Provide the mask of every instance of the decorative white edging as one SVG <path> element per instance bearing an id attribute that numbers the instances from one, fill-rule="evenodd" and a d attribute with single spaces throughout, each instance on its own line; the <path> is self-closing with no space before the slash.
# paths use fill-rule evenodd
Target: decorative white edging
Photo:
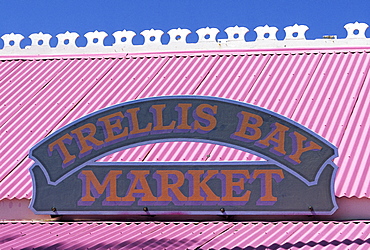
<path id="1" fill-rule="evenodd" d="M 257 27 L 253 30 L 257 33 L 257 36 L 256 41 L 265 40 L 277 40 L 276 35 L 278 28 L 276 27 L 270 27 L 267 25 L 263 26 L 263 27 L 261 26 Z M 295 27 L 293 26 L 288 26 L 291 27 Z"/>
<path id="2" fill-rule="evenodd" d="M 344 27 L 347 31 L 347 37 L 345 38 L 350 39 L 354 38 L 359 39 L 366 39 L 365 32 L 366 30 L 369 26 L 365 23 L 360 23 L 357 22 L 353 23 L 349 23 L 344 26 Z"/>
<path id="3" fill-rule="evenodd" d="M 136 36 L 136 33 L 132 31 L 122 30 L 124 31 L 117 31 L 112 34 L 113 35 L 115 39 L 115 43 L 112 45 L 116 47 L 132 46 L 133 45 L 132 42 L 133 37 Z"/>
<path id="4" fill-rule="evenodd" d="M 57 48 L 62 49 L 75 49 L 77 48 L 76 44 L 76 40 L 79 36 L 80 35 L 74 32 L 70 33 L 68 30 L 67 32 L 63 34 L 59 34 L 56 36 L 58 39 L 58 41 Z"/>
<path id="5" fill-rule="evenodd" d="M 245 27 L 240 27 L 237 26 L 233 27 L 229 27 L 224 30 L 227 34 L 228 36 L 227 41 L 230 41 L 245 42 L 244 38 L 246 33 L 249 32 L 249 29 Z"/>
<path id="6" fill-rule="evenodd" d="M 16 34 L 12 33 L 10 34 L 6 34 L 1 37 L 4 42 L 4 48 L 2 49 L 12 50 L 19 49 L 20 51 L 20 43 L 24 38 L 25 37 L 20 34 Z"/>
<path id="7" fill-rule="evenodd" d="M 294 26 L 289 26 L 285 28 L 284 28 L 286 35 L 285 40 L 306 40 L 305 33 L 309 28 L 305 25 L 299 25 L 295 24 Z"/>
<path id="8" fill-rule="evenodd" d="M 198 40 L 196 43 L 187 43 L 186 40 L 191 31 L 187 29 L 171 29 L 167 33 L 170 37 L 168 44 L 163 44 L 161 39 L 164 32 L 161 30 L 145 30 L 140 33 L 144 38 L 144 44 L 140 45 L 133 45 L 133 39 L 136 35 L 136 32 L 124 30 L 112 33 L 115 41 L 111 46 L 104 45 L 104 41 L 108 34 L 103 31 L 99 31 L 89 32 L 84 35 L 87 41 L 86 47 L 77 47 L 76 41 L 79 36 L 76 32 L 68 32 L 56 35 L 58 42 L 56 47 L 50 47 L 51 34 L 35 33 L 30 35 L 31 45 L 21 49 L 20 43 L 25 38 L 20 34 L 6 34 L 1 37 L 4 42 L 4 46 L 0 50 L 0 55 L 33 55 L 37 54 L 48 55 L 73 54 L 109 53 L 124 52 L 153 52 L 176 51 L 186 51 L 224 49 L 246 49 L 298 47 L 347 46 L 370 46 L 370 39 L 365 34 L 368 24 L 355 22 L 346 24 L 344 27 L 347 31 L 347 37 L 344 39 L 336 39 L 336 36 L 323 36 L 327 39 L 306 40 L 305 33 L 309 28 L 305 25 L 297 25 L 289 26 L 284 28 L 285 34 L 285 40 L 277 40 L 276 35 L 278 28 L 266 25 L 257 27 L 254 30 L 257 35 L 256 41 L 245 41 L 245 35 L 250 29 L 238 26 L 225 28 L 228 39 L 217 39 L 217 35 L 220 31 L 216 28 L 201 28 L 197 30 Z"/>
<path id="9" fill-rule="evenodd" d="M 172 29 L 167 32 L 168 35 L 169 33 L 170 39 L 168 45 L 185 45 L 186 43 L 186 38 L 191 32 L 191 31 L 187 29 L 183 29 L 180 28 L 176 29 Z"/>

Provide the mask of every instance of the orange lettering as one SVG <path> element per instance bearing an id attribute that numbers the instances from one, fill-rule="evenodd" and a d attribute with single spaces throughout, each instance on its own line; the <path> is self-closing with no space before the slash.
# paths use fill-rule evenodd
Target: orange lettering
<path id="1" fill-rule="evenodd" d="M 134 193 L 139 194 L 143 194 L 143 197 L 140 199 L 143 201 L 156 201 L 156 197 L 154 197 L 146 179 L 146 177 L 149 173 L 151 171 L 147 170 L 132 170 L 131 169 L 130 174 L 134 175 L 134 179 L 131 183 L 131 184 L 126 196 L 122 198 L 122 201 L 135 201 L 135 197 L 133 195 Z M 136 188 L 139 182 L 140 182 L 142 188 Z"/>
<path id="2" fill-rule="evenodd" d="M 77 140 L 76 140 L 79 146 L 80 150 L 79 156 L 80 158 L 87 154 L 89 154 L 92 149 L 93 149 L 93 144 L 95 149 L 99 149 L 104 143 L 101 141 L 93 137 L 96 133 L 96 129 L 95 125 L 91 123 L 88 123 L 76 129 L 71 131 L 71 133 L 76 135 L 77 136 Z M 84 133 L 89 133 L 85 136 Z"/>
<path id="3" fill-rule="evenodd" d="M 201 133 L 205 133 L 209 132 L 215 128 L 217 124 L 217 121 L 214 115 L 217 114 L 217 106 L 212 106 L 208 104 L 201 104 L 196 108 L 195 112 L 195 116 L 194 114 L 193 116 L 195 120 L 193 125 L 193 129 L 198 132 Z M 203 123 L 206 126 L 202 126 Z M 208 112 L 206 114 L 205 110 L 206 111 Z"/>
<path id="4" fill-rule="evenodd" d="M 261 195 L 262 197 L 258 200 L 261 202 L 271 202 L 273 203 L 277 201 L 277 197 L 273 196 L 273 189 L 272 180 L 274 176 L 272 175 L 275 175 L 275 181 L 280 182 L 284 177 L 283 171 L 280 169 L 273 169 L 271 170 L 265 169 L 261 170 L 255 170 L 253 174 L 253 178 L 255 179 L 257 178 L 261 178 Z M 259 204 L 263 206 L 264 203 Z"/>
<path id="5" fill-rule="evenodd" d="M 121 198 L 117 196 L 117 186 L 116 179 L 122 174 L 122 170 L 111 170 L 106 176 L 102 184 L 101 185 L 94 174 L 91 170 L 84 170 L 80 172 L 79 178 L 83 180 L 84 184 L 83 182 L 85 193 L 84 195 L 81 199 L 81 201 L 89 201 L 94 202 L 96 198 L 98 198 L 106 189 L 106 201 L 119 201 L 122 199 Z M 98 194 L 98 197 L 96 197 L 91 196 L 91 183 L 94 188 Z M 84 174 L 84 177 L 80 176 Z M 109 183 L 109 188 L 108 186 Z"/>
<path id="6" fill-rule="evenodd" d="M 221 172 L 225 177 L 225 195 L 226 196 L 222 197 L 222 201 L 249 201 L 250 196 L 251 192 L 250 190 L 247 190 L 245 194 L 243 196 L 239 197 L 235 197 L 233 194 L 233 187 L 239 187 L 241 191 L 245 189 L 245 185 L 244 184 L 246 179 L 250 179 L 249 171 L 247 170 L 221 170 Z M 233 181 L 234 175 L 235 174 L 240 174 L 245 176 L 245 179 L 243 178 L 239 178 L 239 180 L 237 181 Z"/>
<path id="7" fill-rule="evenodd" d="M 157 170 L 156 173 L 157 174 L 161 176 L 161 194 L 158 198 L 158 201 L 172 201 L 172 197 L 169 194 L 169 190 L 171 190 L 173 194 L 174 194 L 178 201 L 186 201 L 187 199 L 179 189 L 183 184 L 184 182 L 184 177 L 183 173 L 177 170 Z M 173 175 L 176 176 L 177 181 L 174 183 L 170 184 L 169 181 L 169 175 Z"/>
<path id="8" fill-rule="evenodd" d="M 200 189 L 201 189 L 205 192 L 206 196 L 206 201 L 219 201 L 220 199 L 219 197 L 214 194 L 214 193 L 207 184 L 208 179 L 209 180 L 220 171 L 216 170 L 208 170 L 207 172 L 207 176 L 201 181 L 200 182 L 200 177 L 203 173 L 204 175 L 204 170 L 190 170 L 186 173 L 192 175 L 193 183 L 193 190 L 192 194 L 189 198 L 189 201 L 204 201 L 204 197 L 202 197 L 200 193 Z"/>
<path id="9" fill-rule="evenodd" d="M 236 132 L 231 135 L 231 138 L 243 141 L 250 142 L 248 141 L 258 140 L 261 136 L 261 131 L 259 128 L 263 123 L 263 118 L 258 115 L 243 111 L 242 111 L 238 113 L 239 122 L 238 127 Z"/>
<path id="10" fill-rule="evenodd" d="M 177 122 L 173 121 L 169 124 L 171 125 L 164 126 L 163 123 L 163 109 L 167 106 L 164 104 L 160 104 L 162 105 L 152 105 L 150 109 L 150 112 L 152 112 L 154 116 L 154 118 L 155 124 L 153 128 L 153 132 L 156 131 L 167 131 L 171 132 L 174 128 L 176 123 Z"/>
<path id="11" fill-rule="evenodd" d="M 190 130 L 192 126 L 188 125 L 188 109 L 193 105 L 189 103 L 179 103 L 176 107 L 175 109 L 178 113 L 178 121 L 179 125 L 176 128 L 176 130 Z"/>
<path id="12" fill-rule="evenodd" d="M 322 149 L 323 148 L 314 142 L 310 141 L 307 147 L 303 147 L 303 143 L 307 138 L 297 132 L 293 132 L 293 133 L 289 135 L 292 137 L 293 141 L 292 146 L 293 144 L 293 150 L 292 154 L 288 156 L 288 157 L 292 163 L 297 164 L 301 163 L 301 162 L 300 158 L 303 153 L 311 150 L 318 151 Z"/>
<path id="13" fill-rule="evenodd" d="M 137 113 L 140 109 L 139 107 L 135 108 L 129 109 L 126 111 L 126 115 L 129 119 L 130 125 L 130 135 L 128 136 L 132 136 L 133 134 L 133 137 L 141 135 L 145 135 L 149 133 L 151 131 L 152 127 L 152 123 L 148 123 L 146 127 L 147 128 L 140 129 L 138 120 Z"/>
<path id="14" fill-rule="evenodd" d="M 263 148 L 268 147 L 271 143 L 275 146 L 270 151 L 278 155 L 285 155 L 286 153 L 285 148 L 284 150 L 285 140 L 285 132 L 289 130 L 289 128 L 283 125 L 276 122 L 271 126 L 273 129 L 265 138 L 255 143 L 258 146 Z"/>
<path id="15" fill-rule="evenodd" d="M 65 142 L 69 143 L 70 144 L 73 138 L 68 134 L 65 134 L 65 135 L 61 137 L 55 141 L 50 144 L 49 143 L 48 151 L 49 149 L 49 154 L 50 156 L 55 147 L 63 161 L 63 163 L 62 167 L 65 167 L 70 164 L 74 162 L 74 160 L 76 157 L 75 155 L 71 155 L 66 147 Z"/>
<path id="16" fill-rule="evenodd" d="M 98 119 L 98 125 L 103 124 L 101 125 L 104 129 L 105 135 L 105 141 L 103 142 L 107 143 L 112 142 L 116 140 L 122 139 L 127 136 L 128 136 L 128 128 L 126 127 L 122 130 L 122 126 L 121 121 L 124 117 L 125 116 L 121 112 L 117 112 L 110 115 L 105 116 Z M 112 119 L 114 119 L 114 121 L 112 124 Z M 120 133 L 117 131 L 123 131 Z"/>

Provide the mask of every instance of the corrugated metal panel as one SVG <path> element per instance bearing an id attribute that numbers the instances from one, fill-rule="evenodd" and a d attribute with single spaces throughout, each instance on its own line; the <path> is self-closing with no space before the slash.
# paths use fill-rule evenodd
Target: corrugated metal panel
<path id="1" fill-rule="evenodd" d="M 201 86 L 196 91 L 194 94 L 199 95 L 206 95 L 226 98 L 244 102 L 246 97 L 250 90 L 258 79 L 262 71 L 270 59 L 271 55 L 245 55 L 241 55 L 223 56 L 216 64 L 208 75 Z M 208 156 L 206 159 L 210 161 L 233 161 L 250 159 L 248 160 L 262 160 L 261 158 L 242 151 L 219 145 L 215 145 L 209 150 L 211 151 L 203 154 Z M 239 156 L 235 158 L 234 156 Z"/>
<path id="2" fill-rule="evenodd" d="M 82 60 L 77 60 L 66 67 L 53 78 L 45 88 L 27 100 L 16 116 L 12 116 L 2 127 L 2 140 L 7 143 L 2 146 L 2 150 L 0 180 L 4 179 L 12 170 L 26 158 L 30 147 L 45 137 L 62 119 L 91 89 L 102 76 L 113 66 L 114 60 L 98 60 L 84 59 Z M 36 79 L 42 82 L 43 79 Z M 57 61 L 62 63 L 64 61 Z"/>
<path id="3" fill-rule="evenodd" d="M 0 242 L 1 249 L 21 249 L 25 248 L 30 249 L 148 249 L 313 249 L 370 249 L 370 224 L 366 222 L 313 222 L 265 223 L 261 222 L 249 223 L 214 222 L 204 223 L 185 222 L 159 223 L 150 222 L 132 223 L 96 223 L 4 223 L 0 224 L 1 235 Z"/>
<path id="4" fill-rule="evenodd" d="M 171 58 L 162 70 L 139 96 L 138 98 L 169 95 L 192 95 L 202 83 L 204 79 L 209 73 L 219 58 L 218 56 L 209 56 L 183 56 Z M 144 160 L 147 161 L 176 161 L 176 159 L 180 159 L 183 161 L 198 161 L 203 159 L 201 158 L 209 153 L 209 145 L 201 143 L 191 142 L 174 142 L 170 143 L 163 143 L 154 145 L 152 149 L 147 155 Z"/>
<path id="5" fill-rule="evenodd" d="M 21 64 L 21 61 L 17 60 L 18 61 L 13 60 L 11 61 L 0 61 L 0 93 L 3 94 L 3 89 L 7 87 L 4 82 L 3 79 L 5 77 L 9 74 L 17 67 Z"/>
<path id="6" fill-rule="evenodd" d="M 0 224 L 3 236 L 0 242 L 1 249 L 26 247 L 33 248 L 76 249 L 80 248 L 107 249 L 164 249 L 168 248 L 187 249 L 187 248 L 194 249 L 210 240 L 217 235 L 230 228 L 233 224 L 215 223 L 129 223 L 36 223 L 12 224 Z"/>
<path id="7" fill-rule="evenodd" d="M 248 61 L 242 63 L 243 68 L 234 71 L 235 67 L 231 67 L 230 70 L 224 69 L 219 70 L 218 75 L 210 75 L 208 82 L 208 86 L 213 86 L 215 80 L 218 83 L 219 89 L 214 88 L 210 95 L 224 97 L 249 103 L 266 108 L 286 116 L 290 117 L 303 93 L 320 59 L 321 55 L 313 54 L 291 55 L 293 54 L 273 54 L 275 55 L 258 56 L 254 56 Z M 210 160 L 263 160 L 256 156 L 245 153 L 241 154 L 234 149 L 219 146 L 215 146 L 211 156 Z M 227 63 L 225 62 L 222 67 L 232 64 L 232 62 Z M 229 79 L 230 84 L 225 84 L 225 79 Z M 238 155 L 238 159 L 233 158 L 235 154 Z M 239 79 L 242 75 L 246 79 Z M 226 91 L 231 89 L 235 91 L 231 92 Z"/>
<path id="8" fill-rule="evenodd" d="M 37 94 L 41 89 L 45 87 L 52 78 L 71 61 L 68 60 L 40 60 L 36 61 L 24 61 L 21 66 L 16 67 L 16 71 L 13 67 L 10 72 L 1 81 L 5 83 L 0 90 L 1 97 L 4 101 L 4 105 L 2 105 L 2 114 L 0 118 L 0 126 L 2 126 L 9 118 L 13 116 Z M 7 62 L 5 63 L 11 64 L 11 62 Z"/>
<path id="9" fill-rule="evenodd" d="M 188 94 L 211 96 L 216 96 L 225 98 L 242 100 L 242 93 L 248 92 L 250 88 L 254 83 L 268 60 L 270 56 L 248 56 L 243 54 L 241 55 L 225 56 L 219 57 L 219 59 L 208 67 L 206 73 L 200 73 L 205 79 L 199 78 L 199 85 Z M 223 160 L 212 153 L 216 145 L 190 142 L 175 142 L 173 143 L 167 143 L 155 146 L 148 156 L 145 160 L 150 161 L 176 161 L 180 159 L 183 161 Z M 240 154 L 242 159 L 248 158 L 249 154 L 235 150 L 227 148 L 228 154 Z M 216 146 L 216 150 L 219 149 L 226 149 L 226 147 L 220 146 Z M 194 69 L 204 69 L 199 66 Z M 240 159 L 231 159 L 235 161 Z"/>
<path id="10" fill-rule="evenodd" d="M 50 87 L 48 91 L 44 90 L 34 99 L 44 99 L 60 91 L 59 95 L 55 96 L 55 100 L 61 98 L 58 103 L 63 103 L 63 97 L 65 94 L 76 100 L 66 102 L 73 105 L 63 109 L 52 103 L 46 103 L 50 108 L 43 111 L 45 118 L 53 114 L 59 114 L 58 118 L 55 123 L 50 123 L 42 124 L 46 131 L 38 131 L 38 136 L 33 142 L 25 143 L 23 148 L 18 150 L 17 154 L 8 154 L 11 158 L 7 160 L 7 167 L 5 167 L 5 153 L 1 156 L 2 166 L 2 178 L 9 174 L 3 182 L 5 188 L 0 191 L 0 199 L 6 198 L 10 199 L 15 198 L 30 198 L 32 193 L 32 187 L 31 180 L 28 169 L 31 165 L 27 155 L 31 145 L 40 140 L 48 134 L 80 117 L 105 107 L 126 101 L 135 99 L 138 95 L 148 84 L 169 58 L 156 58 L 145 57 L 141 58 L 133 58 L 118 60 L 108 74 L 105 70 L 100 70 L 92 65 L 78 65 L 87 60 L 78 61 L 74 61 L 70 68 L 68 67 L 55 77 L 50 84 L 58 83 L 66 89 L 63 94 L 63 90 L 57 90 Z M 122 154 L 114 154 L 121 160 L 143 160 L 152 144 L 127 150 Z M 85 82 L 90 83 L 89 88 L 82 92 L 77 91 L 73 88 L 80 79 L 85 79 Z M 20 120 L 27 116 L 27 111 L 23 116 L 18 117 L 7 124 L 12 124 Z M 74 72 L 78 72 L 81 74 L 72 78 L 63 79 Z M 105 67 L 111 67 L 113 60 L 108 60 Z M 4 131 L 10 129 L 8 126 L 3 126 Z M 7 137 L 2 132 L 2 137 L 5 141 Z M 116 160 L 116 158 L 110 159 L 111 155 L 105 158 L 111 160 Z M 72 93 L 76 92 L 74 97 L 67 93 Z M 15 160 L 17 156 L 21 157 L 23 154 L 23 158 Z M 18 168 L 12 173 L 10 173 L 16 166 Z M 96 75 L 92 74 L 89 69 L 94 71 Z M 104 62 L 105 60 L 98 60 L 95 62 Z M 74 104 L 78 104 L 78 108 L 74 108 Z M 94 90 L 88 90 L 96 85 Z M 103 77 L 97 86 L 98 80 Z M 22 132 L 23 127 L 17 132 Z M 27 133 L 24 137 L 25 138 L 29 137 Z M 3 147 L 4 153 L 7 148 Z M 25 141 L 25 139 L 21 138 L 19 139 Z"/>
<path id="11" fill-rule="evenodd" d="M 315 223 L 290 223 L 247 223 L 245 224 L 239 223 L 218 237 L 201 247 L 207 249 L 213 248 L 218 249 L 224 248 L 225 249 L 239 248 L 244 249 L 309 249 L 320 249 L 326 247 L 329 249 L 347 249 L 350 247 L 354 249 L 358 247 L 370 247 L 369 237 L 370 229 L 370 224 L 362 222 L 358 223 L 353 222 L 349 223 L 345 223 L 331 222 L 327 223 L 323 222 Z"/>
<path id="12" fill-rule="evenodd" d="M 196 89 L 198 88 L 213 66 L 219 58 L 218 56 L 204 55 L 206 56 L 182 56 L 169 58 L 169 60 L 159 73 L 155 76 L 148 86 L 141 92 L 138 98 L 142 98 L 155 96 L 176 95 L 186 95 L 193 94 Z"/>
<path id="13" fill-rule="evenodd" d="M 370 179 L 370 174 L 368 170 L 370 166 L 370 158 L 369 147 L 366 146 L 369 140 L 369 100 L 369 90 L 363 87 L 366 76 L 368 76 L 370 65 L 370 54 L 366 53 L 334 53 L 324 55 L 314 74 L 311 81 L 293 115 L 293 119 L 311 129 L 338 147 L 339 156 L 335 161 L 339 167 L 338 176 L 341 176 L 336 179 L 336 195 L 340 197 L 349 197 L 353 196 L 360 197 L 370 197 L 370 188 L 368 184 Z M 359 122 L 364 126 L 362 130 L 358 130 L 359 136 L 356 138 L 348 128 L 354 129 Z M 360 152 L 353 158 L 349 159 L 348 154 L 342 154 L 349 151 Z M 362 114 L 356 117 L 353 112 L 354 109 Z M 347 143 L 341 143 L 343 137 L 347 139 Z M 360 96 L 367 96 L 360 98 L 362 102 L 357 101 Z M 354 118 L 349 123 L 351 116 Z M 347 173 L 346 177 L 343 173 Z"/>
<path id="14" fill-rule="evenodd" d="M 137 58 L 107 59 L 104 61 L 111 62 L 117 61 L 108 72 L 101 72 L 99 81 L 95 84 L 91 90 L 87 92 L 79 102 L 78 107 L 71 110 L 53 130 L 54 131 L 77 119 L 95 111 L 120 103 L 136 99 L 152 80 L 161 69 L 168 59 L 167 57 L 160 58 L 146 57 Z"/>
<path id="15" fill-rule="evenodd" d="M 370 74 L 367 74 L 367 77 L 358 98 L 354 109 L 342 140 L 339 146 L 339 151 L 340 157 L 335 161 L 340 167 L 336 179 L 335 185 L 336 195 L 340 197 L 344 196 L 349 197 L 355 196 L 358 197 L 370 197 L 370 127 Z"/>
<path id="16" fill-rule="evenodd" d="M 317 54 L 275 54 L 270 59 L 257 81 L 252 88 L 246 95 L 245 102 L 249 103 L 271 110 L 287 117 L 291 118 L 293 112 L 300 100 L 318 64 L 321 59 L 321 55 Z"/>
<path id="17" fill-rule="evenodd" d="M 292 117 L 296 121 L 311 129 L 338 147 L 346 128 L 356 100 L 358 96 L 369 68 L 370 56 L 368 53 L 334 53 L 324 55 L 319 64 Z"/>
<path id="18" fill-rule="evenodd" d="M 21 83 L 17 75 L 36 80 L 31 82 L 41 91 L 34 93 L 27 93 L 21 109 L 14 107 L 17 101 L 12 103 L 10 109 L 18 109 L 17 117 L 13 115 L 1 129 L 1 168 L 2 188 L 0 198 L 29 198 L 31 193 L 30 178 L 27 170 L 30 164 L 27 154 L 30 147 L 56 129 L 86 114 L 110 105 L 143 97 L 182 94 L 190 94 L 216 96 L 247 102 L 270 109 L 283 115 L 290 117 L 315 131 L 339 147 L 339 157 L 336 161 L 340 168 L 336 182 L 337 196 L 345 196 L 370 197 L 369 184 L 369 120 L 369 81 L 370 53 L 335 53 L 329 52 L 320 54 L 300 53 L 288 54 L 247 55 L 243 54 L 214 56 L 208 55 L 197 56 L 139 57 L 95 59 L 36 61 L 2 61 L 0 74 L 1 88 L 12 84 L 11 79 Z M 107 156 L 102 161 L 169 161 L 184 160 L 188 161 L 255 160 L 260 158 L 240 151 L 216 145 L 184 142 L 140 146 Z M 40 79 L 35 78 L 35 74 L 40 74 Z"/>
<path id="19" fill-rule="evenodd" d="M 32 182 L 31 177 L 29 172 L 29 168 L 31 167 L 34 162 L 29 158 L 25 158 L 25 160 L 20 163 L 13 171 L 9 173 L 1 183 L 0 194 L 0 200 L 5 199 L 3 198 L 10 199 L 20 199 L 25 198 L 30 199 L 32 196 Z"/>
<path id="20" fill-rule="evenodd" d="M 104 76 L 99 82 L 79 103 L 77 108 L 68 113 L 61 123 L 54 129 L 54 131 L 77 119 L 100 109 L 124 102 L 137 99 L 140 94 L 144 91 L 153 80 L 169 59 L 168 57 L 132 57 L 122 59 L 111 69 L 109 73 Z M 128 149 L 103 158 L 101 161 L 116 161 L 116 159 L 124 159 L 124 161 L 140 161 L 144 159 L 150 149 L 154 145 L 148 146 L 147 145 L 139 148 Z"/>
<path id="21" fill-rule="evenodd" d="M 287 239 L 290 243 L 286 244 L 286 246 L 292 246 L 291 249 L 330 249 L 334 248 L 341 249 L 368 249 L 370 244 L 369 237 L 370 232 L 368 227 L 369 223 L 357 222 L 346 223 L 330 222 L 328 223 L 316 223 L 312 228 L 302 226 Z M 294 244 L 291 242 L 297 242 Z"/>
<path id="22" fill-rule="evenodd" d="M 280 246 L 287 242 L 286 239 L 290 236 L 301 227 L 305 225 L 302 223 L 276 223 L 278 224 L 270 223 L 237 223 L 234 227 L 227 231 L 222 234 L 222 237 L 217 237 L 210 242 L 203 246 L 206 249 L 212 248 L 219 249 L 223 248 L 230 249 L 236 247 L 244 248 L 249 247 L 254 248 L 261 247 L 261 249 L 265 249 L 269 247 L 273 244 Z M 311 228 L 315 225 L 312 223 L 306 224 L 306 229 Z"/>
<path id="23" fill-rule="evenodd" d="M 226 98 L 240 101 L 244 101 L 251 88 L 255 83 L 271 56 L 272 55 L 242 55 L 222 56 L 216 63 L 202 83 L 193 94 L 198 95 L 206 95 Z"/>

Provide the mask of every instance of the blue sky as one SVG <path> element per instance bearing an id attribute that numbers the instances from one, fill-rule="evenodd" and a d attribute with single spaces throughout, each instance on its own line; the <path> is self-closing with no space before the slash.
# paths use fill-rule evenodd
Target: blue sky
<path id="1" fill-rule="evenodd" d="M 83 35 L 88 32 L 97 30 L 106 32 L 110 35 L 105 40 L 106 45 L 112 44 L 114 40 L 111 34 L 116 31 L 125 29 L 135 31 L 138 35 L 134 39 L 134 43 L 139 44 L 143 42 L 143 37 L 138 34 L 146 29 L 160 29 L 166 32 L 173 28 L 187 28 L 193 32 L 188 37 L 188 42 L 195 42 L 197 38 L 195 31 L 203 27 L 216 27 L 221 31 L 216 38 L 227 38 L 223 30 L 228 27 L 237 25 L 247 27 L 250 31 L 246 36 L 246 40 L 254 40 L 256 36 L 253 29 L 258 26 L 270 25 L 278 28 L 278 39 L 284 39 L 284 27 L 297 23 L 306 25 L 310 28 L 305 35 L 309 39 L 320 38 L 324 35 L 337 35 L 339 39 L 346 37 L 346 32 L 343 26 L 350 22 L 365 22 L 370 25 L 370 0 L 295 0 L 233 0 L 225 1 L 215 0 L 211 1 L 199 0 L 138 0 L 134 1 L 120 0 L 91 0 L 87 1 L 69 0 L 15 0 L 11 1 L 0 0 L 0 36 L 7 33 L 19 33 L 27 38 L 30 34 L 39 32 L 48 33 L 54 37 L 51 41 L 52 46 L 56 44 L 56 35 L 68 31 L 80 33 L 77 44 L 82 47 L 86 41 Z M 22 41 L 22 46 L 30 44 L 29 38 Z M 162 37 L 163 42 L 169 41 L 167 34 Z M 370 27 L 365 34 L 370 38 Z M 0 40 L 0 47 L 2 47 L 2 40 Z"/>

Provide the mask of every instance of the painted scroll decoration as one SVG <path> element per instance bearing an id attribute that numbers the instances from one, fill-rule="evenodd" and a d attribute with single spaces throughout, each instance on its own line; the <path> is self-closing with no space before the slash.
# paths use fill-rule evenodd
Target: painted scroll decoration
<path id="1" fill-rule="evenodd" d="M 35 145 L 30 151 L 30 157 L 36 162 L 30 169 L 33 180 L 33 197 L 30 207 L 35 213 L 56 215 L 71 214 L 108 214 L 112 215 L 133 214 L 213 214 L 217 215 L 286 214 L 332 214 L 337 208 L 334 193 L 334 178 L 337 167 L 332 161 L 337 155 L 337 149 L 323 138 L 299 124 L 285 117 L 265 109 L 252 105 L 222 98 L 198 96 L 168 96 L 142 99 L 116 105 L 88 115 L 62 128 Z M 251 153 L 266 159 L 266 161 L 250 162 L 96 162 L 101 158 L 114 152 L 133 147 L 146 144 L 173 141 L 190 141 L 211 143 L 231 147 Z"/>

